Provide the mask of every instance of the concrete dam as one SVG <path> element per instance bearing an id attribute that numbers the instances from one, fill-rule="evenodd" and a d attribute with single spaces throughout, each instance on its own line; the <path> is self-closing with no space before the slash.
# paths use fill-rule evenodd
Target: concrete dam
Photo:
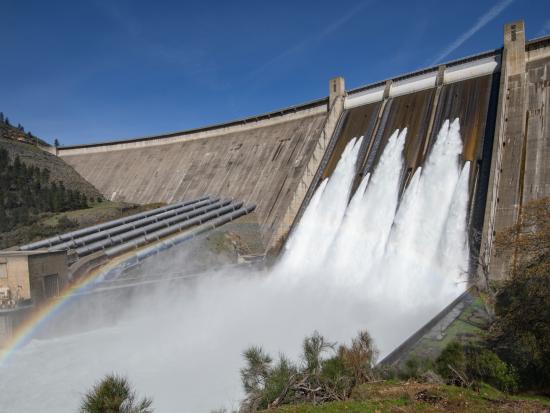
<path id="1" fill-rule="evenodd" d="M 57 153 L 108 198 L 133 202 L 172 202 L 179 199 L 190 199 L 211 193 L 240 199 L 257 205 L 256 213 L 266 249 L 278 249 L 299 217 L 321 179 L 330 175 L 346 144 L 353 137 L 364 136 L 357 167 L 356 186 L 362 175 L 372 170 L 392 131 L 406 127 L 409 131 L 405 149 L 406 173 L 401 182 L 405 186 L 415 168 L 422 165 L 444 120 L 458 118 L 464 143 L 463 160 L 472 162 L 470 181 L 472 227 L 483 233 L 482 250 L 491 256 L 493 237 L 498 231 L 516 221 L 523 202 L 550 195 L 548 127 L 548 80 L 550 49 L 548 37 L 525 42 L 523 21 L 506 25 L 502 48 L 347 91 L 342 78 L 331 79 L 329 97 L 278 111 L 223 124 L 187 131 L 129 140 L 59 148 Z M 495 257 L 493 276 L 500 277 L 503 267 Z"/>
<path id="2" fill-rule="evenodd" d="M 452 323 L 468 323 L 468 331 L 484 316 L 467 289 L 468 274 L 475 272 L 478 251 L 489 267 L 491 278 L 504 278 L 511 255 L 495 255 L 495 234 L 518 221 L 524 203 L 550 195 L 550 147 L 549 112 L 550 36 L 526 42 L 523 21 L 505 25 L 503 47 L 347 91 L 343 78 L 330 79 L 328 97 L 258 116 L 193 130 L 127 140 L 58 148 L 54 151 L 109 199 L 139 203 L 164 202 L 171 205 L 120 222 L 101 224 L 101 231 L 66 241 L 62 236 L 25 247 L 33 253 L 27 259 L 39 268 L 41 245 L 76 244 L 84 260 L 99 254 L 113 266 L 96 289 L 80 289 L 59 299 L 58 312 L 45 313 L 44 324 L 33 323 L 23 352 L 12 351 L 0 378 L 0 402 L 16 411 L 32 411 L 40 403 L 42 411 L 75 411 L 78 393 L 107 371 L 123 371 L 155 397 L 155 404 L 162 411 L 181 409 L 181 388 L 193 388 L 184 401 L 187 411 L 208 411 L 243 395 L 238 382 L 242 351 L 250 342 L 265 345 L 268 352 L 300 357 L 296 346 L 313 327 L 332 340 L 344 342 L 366 327 L 384 358 L 383 363 L 396 364 L 411 354 L 433 358 L 431 343 L 444 341 Z M 221 263 L 222 271 L 174 275 L 205 250 L 204 244 L 165 249 L 162 244 L 176 244 L 161 227 L 166 220 L 178 227 L 198 218 L 197 232 L 219 218 L 222 225 L 246 226 L 253 220 L 262 249 L 280 257 L 273 266 L 231 267 Z M 120 278 L 117 265 L 131 254 L 147 257 Z M 145 228 L 152 232 L 115 246 L 113 241 Z M 211 256 L 201 255 L 205 265 L 212 266 Z M 51 339 L 48 326 L 61 333 Z M 186 240 L 190 233 L 180 232 L 177 238 Z M 39 372 L 49 371 L 46 383 Z M 25 397 L 32 389 L 38 397 Z M 216 375 L 200 373 L 215 369 Z M 24 381 L 17 372 L 26 371 Z"/>

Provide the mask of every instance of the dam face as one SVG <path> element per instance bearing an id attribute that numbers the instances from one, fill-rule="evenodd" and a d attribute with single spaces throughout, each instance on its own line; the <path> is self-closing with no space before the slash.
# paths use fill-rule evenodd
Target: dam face
<path id="1" fill-rule="evenodd" d="M 341 78 L 331 80 L 329 98 L 234 122 L 190 131 L 118 142 L 60 148 L 58 154 L 109 199 L 140 203 L 153 202 L 172 202 L 211 193 L 240 199 L 257 205 L 256 213 L 266 249 L 278 249 L 295 223 L 299 220 L 322 179 L 331 175 L 345 147 L 352 138 L 363 136 L 357 159 L 354 187 L 358 186 L 362 176 L 374 170 L 390 136 L 397 129 L 408 128 L 404 152 L 405 166 L 401 182 L 403 192 L 416 168 L 423 165 L 445 120 L 459 119 L 463 145 L 462 162 L 470 161 L 470 190 L 469 225 L 475 250 L 481 248 L 482 258 L 491 263 L 491 276 L 501 278 L 509 258 L 495 257 L 493 242 L 496 233 L 517 221 L 522 205 L 530 200 L 550 195 L 550 133 L 548 123 L 549 99 L 547 90 L 550 73 L 550 37 L 525 42 L 523 21 L 506 25 L 503 48 L 347 91 Z"/>
<path id="2" fill-rule="evenodd" d="M 167 202 L 184 199 L 191 199 L 207 194 L 240 199 L 246 201 L 257 200 L 258 216 L 263 235 L 268 241 L 280 217 L 284 213 L 313 152 L 326 122 L 326 103 L 322 102 L 310 108 L 301 107 L 296 113 L 274 114 L 269 118 L 195 133 L 104 145 L 62 149 L 60 154 L 67 162 L 77 168 L 80 174 L 95 185 L 108 199 L 138 203 Z"/>

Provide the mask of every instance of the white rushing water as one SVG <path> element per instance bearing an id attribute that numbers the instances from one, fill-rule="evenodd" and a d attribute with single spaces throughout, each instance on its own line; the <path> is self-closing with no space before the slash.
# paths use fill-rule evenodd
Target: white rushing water
<path id="1" fill-rule="evenodd" d="M 280 263 L 271 271 L 260 274 L 233 270 L 205 276 L 191 283 L 160 284 L 143 293 L 126 297 L 120 305 L 116 324 L 86 332 L 52 339 L 35 339 L 0 367 L 0 412 L 76 412 L 82 395 L 97 380 L 111 371 L 127 375 L 139 393 L 152 396 L 157 412 L 206 412 L 224 405 L 235 408 L 241 395 L 239 372 L 242 350 L 253 344 L 263 345 L 274 357 L 280 351 L 296 359 L 304 336 L 317 329 L 331 341 L 348 342 L 360 329 L 369 329 L 383 357 L 465 290 L 463 277 L 468 265 L 467 222 L 469 163 L 461 168 L 459 159 L 462 149 L 458 120 L 445 122 L 423 168 L 416 170 L 400 198 L 403 175 L 403 152 L 407 131 L 396 131 L 388 141 L 374 171 L 364 177 L 355 193 L 351 194 L 361 139 L 350 141 L 331 178 L 321 183 L 287 245 Z M 168 263 L 176 270 L 194 255 L 189 245 L 186 251 L 173 251 L 156 261 L 152 258 L 144 272 L 154 272 Z M 74 323 L 96 316 L 99 308 L 91 304 L 73 314 Z"/>

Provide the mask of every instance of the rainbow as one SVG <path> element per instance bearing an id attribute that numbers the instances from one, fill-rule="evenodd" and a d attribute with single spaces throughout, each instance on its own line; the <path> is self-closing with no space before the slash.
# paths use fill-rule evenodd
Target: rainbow
<path id="1" fill-rule="evenodd" d="M 54 318 L 67 304 L 77 299 L 77 294 L 86 292 L 92 288 L 100 275 L 119 265 L 120 260 L 115 260 L 104 265 L 92 270 L 86 275 L 71 283 L 63 290 L 57 298 L 44 303 L 37 308 L 28 316 L 24 320 L 16 329 L 3 348 L 0 348 L 0 367 L 5 366 L 16 351 L 22 348 L 30 342 L 36 332 L 50 320 Z"/>

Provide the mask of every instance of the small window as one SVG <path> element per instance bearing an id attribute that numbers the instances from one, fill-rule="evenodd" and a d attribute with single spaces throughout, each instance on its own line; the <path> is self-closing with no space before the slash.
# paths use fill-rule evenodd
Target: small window
<path id="1" fill-rule="evenodd" d="M 0 279 L 4 279 L 7 278 L 7 264 L 3 263 L 0 263 Z"/>

